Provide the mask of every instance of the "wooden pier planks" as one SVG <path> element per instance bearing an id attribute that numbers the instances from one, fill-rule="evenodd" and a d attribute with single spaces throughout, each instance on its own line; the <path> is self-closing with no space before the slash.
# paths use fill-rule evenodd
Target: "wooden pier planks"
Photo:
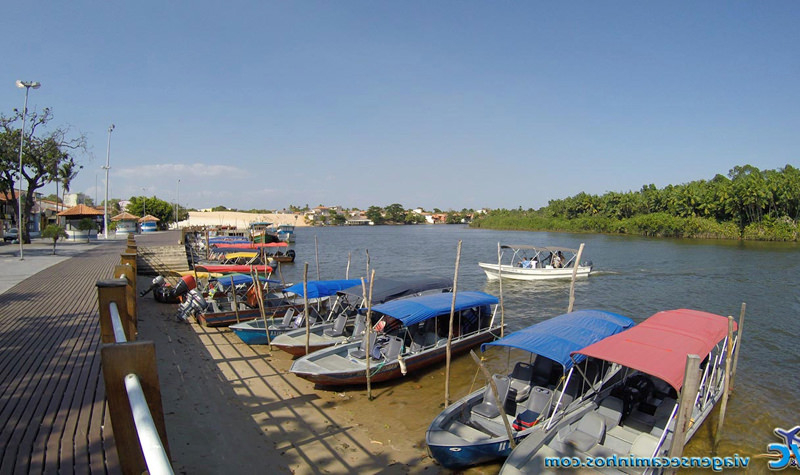
<path id="1" fill-rule="evenodd" d="M 119 469 L 111 426 L 106 413 L 105 390 L 100 369 L 100 344 L 95 281 L 109 277 L 124 248 L 123 243 L 106 243 L 89 252 L 55 265 L 23 281 L 0 296 L 0 419 L 3 423 L 0 432 L 0 473 L 118 473 Z"/>

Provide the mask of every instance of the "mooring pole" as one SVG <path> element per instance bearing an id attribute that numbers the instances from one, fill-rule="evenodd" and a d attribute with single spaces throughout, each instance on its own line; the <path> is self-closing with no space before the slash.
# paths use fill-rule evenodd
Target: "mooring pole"
<path id="1" fill-rule="evenodd" d="M 734 381 L 736 373 L 737 368 L 738 360 L 742 343 L 742 336 L 745 314 L 746 307 L 746 303 L 742 302 L 741 307 L 740 316 L 737 329 L 737 340 L 733 362 L 729 387 L 731 391 L 733 391 L 734 385 Z"/>
<path id="2" fill-rule="evenodd" d="M 457 253 L 455 265 L 455 271 L 451 305 L 448 337 L 446 349 L 446 364 L 445 387 L 445 408 L 449 407 L 450 399 L 450 390 L 449 386 L 450 376 L 451 352 L 454 319 L 457 291 L 458 275 L 462 242 L 460 239 L 457 246 Z"/>
<path id="3" fill-rule="evenodd" d="M 578 265 L 579 267 L 580 260 L 584 247 L 584 243 L 581 243 L 577 254 L 576 259 L 573 265 L 573 270 L 571 284 L 570 289 L 569 304 L 567 313 L 571 313 L 573 311 L 574 301 L 575 300 L 574 293 L 575 283 L 577 275 Z"/>

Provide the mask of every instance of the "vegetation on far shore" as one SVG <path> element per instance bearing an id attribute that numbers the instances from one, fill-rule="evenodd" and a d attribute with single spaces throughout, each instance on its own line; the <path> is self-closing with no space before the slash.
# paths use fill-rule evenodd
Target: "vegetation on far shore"
<path id="1" fill-rule="evenodd" d="M 789 165 L 777 170 L 761 170 L 749 165 L 733 167 L 727 177 L 719 174 L 709 181 L 700 180 L 680 185 L 669 185 L 660 189 L 651 184 L 642 187 L 640 191 L 610 192 L 598 196 L 582 193 L 563 199 L 549 201 L 548 205 L 537 210 L 520 208 L 515 210 L 499 209 L 477 217 L 471 223 L 471 227 L 516 230 L 615 233 L 660 237 L 704 238 L 782 241 L 797 241 L 800 236 L 800 170 Z"/>

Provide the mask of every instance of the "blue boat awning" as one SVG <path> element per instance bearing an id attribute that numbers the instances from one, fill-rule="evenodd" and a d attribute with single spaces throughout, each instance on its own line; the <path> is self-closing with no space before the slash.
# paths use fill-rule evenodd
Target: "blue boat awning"
<path id="1" fill-rule="evenodd" d="M 570 354 L 633 326 L 633 320 L 618 314 L 597 310 L 580 310 L 570 313 L 561 315 L 512 333 L 498 340 L 481 345 L 481 351 L 485 351 L 488 346 L 502 346 L 515 348 L 546 357 L 561 364 L 567 371 L 573 364 Z M 576 355 L 575 362 L 579 362 L 586 358 L 582 355 Z"/>
<path id="2" fill-rule="evenodd" d="M 309 299 L 330 296 L 343 289 L 355 286 L 361 283 L 361 279 L 343 279 L 341 280 L 327 280 L 311 281 L 307 282 L 308 296 Z M 304 297 L 303 283 L 301 282 L 284 289 L 284 292 L 291 292 L 296 294 L 301 297 Z"/>
<path id="3" fill-rule="evenodd" d="M 381 304 L 404 296 L 426 291 L 437 289 L 451 289 L 453 281 L 449 279 L 425 277 L 401 279 L 376 278 L 373 284 L 372 293 L 371 297 L 373 304 Z M 338 293 L 351 297 L 361 298 L 365 292 L 360 283 L 353 287 L 342 290 Z M 369 293 L 369 280 L 365 281 L 367 293 Z"/>
<path id="4" fill-rule="evenodd" d="M 232 278 L 234 285 L 248 284 L 251 284 L 253 279 L 250 275 L 246 274 L 231 274 L 233 275 L 217 278 L 211 280 L 216 280 L 225 286 L 230 284 Z M 277 280 L 267 279 L 264 277 L 259 277 L 259 281 L 263 283 L 269 282 L 272 285 L 279 285 L 282 283 Z"/>
<path id="5" fill-rule="evenodd" d="M 372 307 L 373 312 L 389 316 L 398 320 L 405 326 L 409 326 L 437 316 L 450 313 L 453 300 L 453 293 L 440 293 L 394 300 Z M 482 292 L 458 292 L 456 296 L 455 312 L 471 308 L 497 304 L 498 298 Z M 362 314 L 367 309 L 361 309 Z"/>

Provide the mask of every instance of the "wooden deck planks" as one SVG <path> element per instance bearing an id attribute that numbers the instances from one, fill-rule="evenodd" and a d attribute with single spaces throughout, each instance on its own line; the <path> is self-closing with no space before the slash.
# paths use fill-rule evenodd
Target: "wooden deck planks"
<path id="1" fill-rule="evenodd" d="M 124 249 L 122 244 L 105 243 L 89 252 L 55 265 L 27 279 L 0 296 L 0 420 L 4 421 L 0 435 L 0 473 L 119 473 L 119 468 L 110 425 L 105 412 L 105 391 L 100 368 L 96 281 L 108 278 Z"/>

